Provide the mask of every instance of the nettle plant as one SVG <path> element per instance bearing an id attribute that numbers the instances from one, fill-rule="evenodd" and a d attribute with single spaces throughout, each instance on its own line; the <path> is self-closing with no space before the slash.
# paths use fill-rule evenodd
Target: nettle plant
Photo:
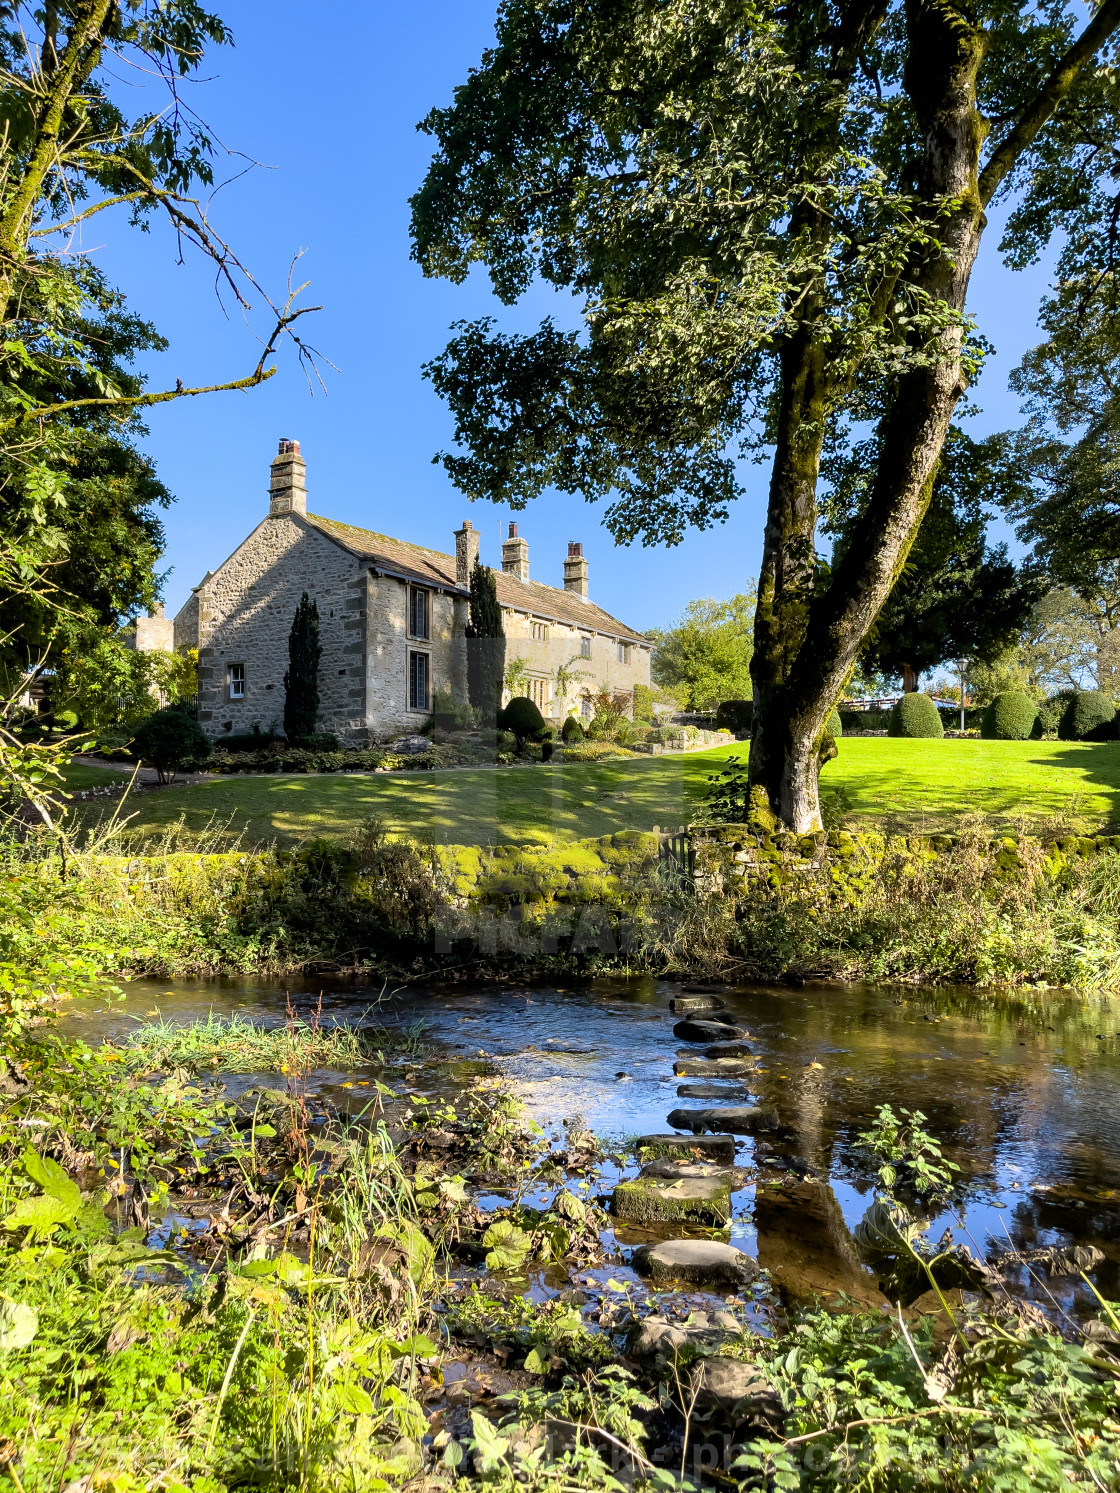
<path id="1" fill-rule="evenodd" d="M 921 1111 L 900 1107 L 897 1115 L 889 1104 L 877 1106 L 875 1125 L 858 1136 L 859 1144 L 880 1158 L 878 1176 L 883 1189 L 890 1194 L 897 1187 L 904 1187 L 932 1201 L 944 1198 L 949 1192 L 954 1173 L 960 1170 L 957 1164 L 944 1158 L 941 1146 L 923 1126 L 927 1118 Z"/>

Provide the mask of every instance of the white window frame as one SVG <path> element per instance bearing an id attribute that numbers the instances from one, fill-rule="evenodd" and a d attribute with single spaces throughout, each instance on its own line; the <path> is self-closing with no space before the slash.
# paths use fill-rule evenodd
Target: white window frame
<path id="1" fill-rule="evenodd" d="M 541 621 L 533 620 L 531 623 L 531 637 L 533 641 L 542 642 L 547 642 L 549 638 L 549 628 L 547 623 Z"/>
<path id="2" fill-rule="evenodd" d="M 246 697 L 246 666 L 242 663 L 229 663 L 227 667 L 227 699 L 231 701 L 242 700 Z"/>
<path id="3" fill-rule="evenodd" d="M 551 679 L 547 676 L 529 675 L 527 680 L 529 696 L 537 706 L 543 715 L 547 715 L 551 708 Z"/>
<path id="4" fill-rule="evenodd" d="M 431 682 L 431 655 L 427 651 L 410 649 L 408 654 L 407 675 L 407 689 L 408 709 L 413 712 L 429 714 L 432 691 Z M 416 703 L 416 664 L 419 659 L 424 659 L 424 681 L 425 685 L 424 700 L 422 704 Z"/>
<path id="5" fill-rule="evenodd" d="M 580 657 L 586 659 L 591 659 L 592 655 L 592 639 L 590 635 L 581 635 L 580 644 Z"/>
<path id="6" fill-rule="evenodd" d="M 617 646 L 617 661 L 624 665 L 629 665 L 630 661 L 630 646 L 619 639 Z"/>

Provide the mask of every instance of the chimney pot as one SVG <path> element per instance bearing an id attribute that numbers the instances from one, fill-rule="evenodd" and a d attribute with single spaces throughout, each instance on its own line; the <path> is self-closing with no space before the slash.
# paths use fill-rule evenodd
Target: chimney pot
<path id="1" fill-rule="evenodd" d="M 502 564 L 503 572 L 513 575 L 523 581 L 529 581 L 529 548 L 527 540 L 518 536 L 517 523 L 511 522 L 509 526 L 509 537 L 502 543 Z"/>
<path id="2" fill-rule="evenodd" d="M 564 563 L 564 589 L 585 599 L 588 597 L 588 562 L 583 556 L 582 543 L 569 541 L 567 558 Z"/>
<path id="3" fill-rule="evenodd" d="M 469 586 L 471 572 L 479 557 L 480 533 L 472 528 L 470 520 L 466 518 L 460 530 L 455 532 L 456 582 L 461 587 Z"/>
<path id="4" fill-rule="evenodd" d="M 271 463 L 270 494 L 270 516 L 282 516 L 295 513 L 306 514 L 306 502 L 305 463 L 300 454 L 299 442 L 288 438 L 281 438 L 278 444 L 278 453 Z"/>

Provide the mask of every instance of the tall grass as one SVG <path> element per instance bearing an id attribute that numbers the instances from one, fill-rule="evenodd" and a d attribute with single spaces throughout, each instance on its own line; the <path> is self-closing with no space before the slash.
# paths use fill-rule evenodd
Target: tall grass
<path id="1" fill-rule="evenodd" d="M 399 1046 L 399 1034 L 382 1028 L 362 1028 L 349 1024 L 326 1024 L 291 1017 L 284 1025 L 266 1026 L 239 1015 L 221 1017 L 210 1012 L 205 1019 L 180 1026 L 161 1019 L 144 1023 L 128 1036 L 126 1047 L 135 1061 L 146 1067 L 193 1066 L 219 1067 L 227 1072 L 295 1072 L 307 1067 L 327 1067 L 349 1070 L 368 1063 L 386 1049 Z"/>

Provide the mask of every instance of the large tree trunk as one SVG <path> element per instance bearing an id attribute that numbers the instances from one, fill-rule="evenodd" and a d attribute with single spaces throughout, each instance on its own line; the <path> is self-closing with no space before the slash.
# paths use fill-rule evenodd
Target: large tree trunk
<path id="1" fill-rule="evenodd" d="M 827 718 L 855 666 L 860 648 L 905 562 L 926 510 L 949 423 L 966 384 L 962 362 L 963 318 L 967 289 L 985 223 L 984 207 L 1107 39 L 1120 27 L 1120 0 L 1105 0 L 979 173 L 979 155 L 988 127 L 977 108 L 977 79 L 986 37 L 964 8 L 947 0 L 907 0 L 908 64 L 903 81 L 925 135 L 918 190 L 928 204 L 932 234 L 943 246 L 902 277 L 902 285 L 958 316 L 924 350 L 928 355 L 900 376 L 880 426 L 881 455 L 869 503 L 826 590 L 813 595 L 806 579 L 815 566 L 815 471 L 824 430 L 798 430 L 802 417 L 817 418 L 827 403 L 818 386 L 816 403 L 801 394 L 814 363 L 810 346 L 783 360 L 782 402 L 759 595 L 759 643 L 752 668 L 755 684 L 755 727 L 750 756 L 750 782 L 765 793 L 770 809 L 787 828 L 802 833 L 820 828 L 817 774 L 836 747 L 824 731 Z M 945 203 L 955 203 L 947 218 L 938 216 Z"/>

